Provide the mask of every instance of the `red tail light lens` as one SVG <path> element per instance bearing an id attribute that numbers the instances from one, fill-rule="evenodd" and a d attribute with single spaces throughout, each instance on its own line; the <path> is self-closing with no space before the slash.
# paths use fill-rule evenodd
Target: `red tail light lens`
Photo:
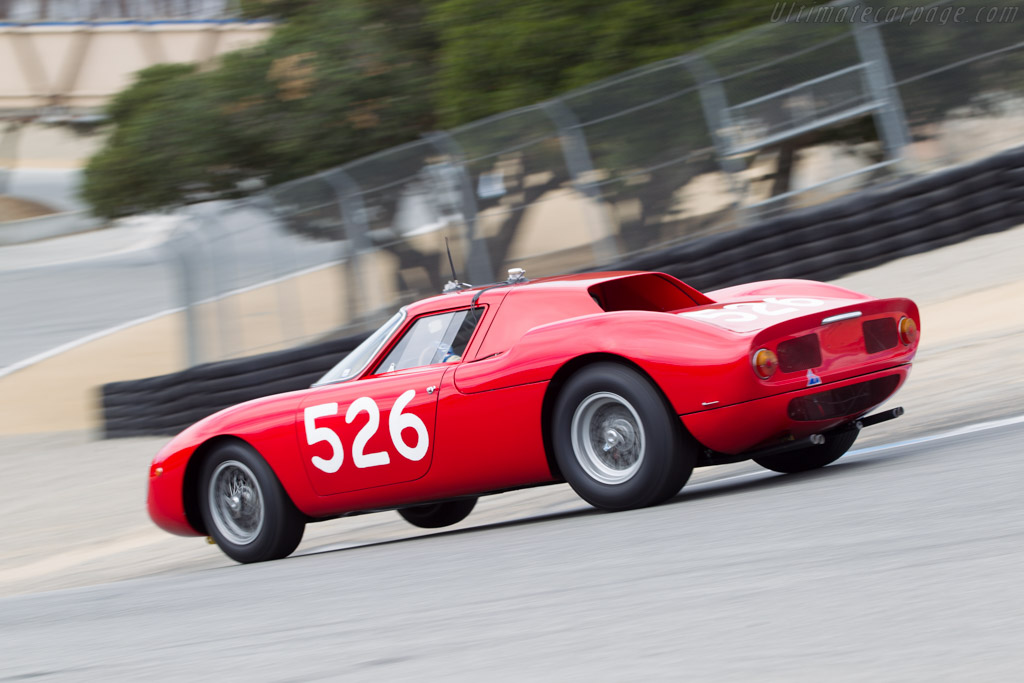
<path id="1" fill-rule="evenodd" d="M 907 317 L 903 317 L 899 322 L 899 333 L 901 342 L 905 345 L 909 345 L 917 341 L 919 337 L 919 332 L 916 323 L 911 319 Z"/>
<path id="2" fill-rule="evenodd" d="M 754 353 L 752 360 L 753 369 L 760 379 L 768 379 L 772 377 L 778 368 L 779 362 L 777 355 L 771 350 L 762 348 Z"/>

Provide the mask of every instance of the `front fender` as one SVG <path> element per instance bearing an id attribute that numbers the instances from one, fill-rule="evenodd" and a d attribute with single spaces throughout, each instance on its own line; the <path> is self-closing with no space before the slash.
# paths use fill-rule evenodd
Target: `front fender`
<path id="1" fill-rule="evenodd" d="M 308 514 L 311 502 L 317 500 L 298 457 L 296 425 L 298 405 L 305 392 L 299 391 L 265 397 L 227 408 L 196 423 L 171 440 L 151 462 L 147 503 L 150 516 L 157 525 L 172 533 L 183 535 L 203 535 L 202 531 L 190 523 L 187 512 L 185 487 L 191 483 L 190 469 L 198 464 L 193 461 L 201 447 L 215 439 L 227 436 L 236 438 L 248 444 L 265 459 L 298 509 Z"/>

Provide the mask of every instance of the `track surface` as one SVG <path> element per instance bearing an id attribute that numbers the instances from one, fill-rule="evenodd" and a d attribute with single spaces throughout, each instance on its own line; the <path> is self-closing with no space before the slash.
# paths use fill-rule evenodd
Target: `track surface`
<path id="1" fill-rule="evenodd" d="M 974 433 L 856 453 L 821 471 L 793 476 L 775 475 L 747 465 L 722 480 L 693 484 L 667 505 L 634 512 L 602 515 L 578 502 L 561 512 L 348 549 L 325 550 L 273 563 L 194 570 L 100 586 L 0 599 L 0 679 L 111 680 L 171 679 L 344 680 L 680 680 L 1013 680 L 1024 666 L 1019 629 L 1024 610 L 1020 570 L 1024 557 L 1020 488 L 1024 423 Z"/>
<path id="2" fill-rule="evenodd" d="M 143 507 L 146 466 L 166 438 L 99 441 L 74 433 L 0 437 L 0 597 L 0 617 L 0 680 L 324 679 L 581 680 L 1017 680 L 1024 664 L 1018 638 L 1024 603 L 1021 579 L 1020 446 L 1024 424 L 852 455 L 819 472 L 784 478 L 745 464 L 700 470 L 679 498 L 660 508 L 613 515 L 594 513 L 563 485 L 484 498 L 469 519 L 447 532 L 427 532 L 405 525 L 393 512 L 311 525 L 296 558 L 259 566 L 237 567 L 203 540 L 172 537 L 153 527 Z M 1024 404 L 1024 357 L 1019 353 L 1024 287 L 1019 264 L 1023 227 L 905 259 L 842 279 L 840 284 L 876 295 L 908 294 L 922 305 L 924 340 L 910 380 L 893 405 L 906 405 L 906 417 L 868 429 L 856 446 L 876 446 L 984 420 L 1019 415 Z"/>
<path id="3" fill-rule="evenodd" d="M 214 237 L 203 241 L 194 236 L 200 232 L 174 228 L 178 222 L 160 217 L 110 229 L 0 249 L 0 319 L 19 333 L 0 338 L 0 371 L 58 347 L 142 318 L 172 311 L 184 304 L 176 254 L 186 254 L 191 264 L 193 295 L 201 300 L 336 260 L 342 253 L 339 247 L 325 248 L 324 243 L 282 232 L 276 223 L 261 212 L 242 210 L 219 217 Z M 212 216 L 220 204 L 212 203 L 194 211 Z"/>

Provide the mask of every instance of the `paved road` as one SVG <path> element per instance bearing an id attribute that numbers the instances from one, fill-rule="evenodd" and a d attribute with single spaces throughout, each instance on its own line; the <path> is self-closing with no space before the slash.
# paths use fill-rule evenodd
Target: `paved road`
<path id="1" fill-rule="evenodd" d="M 315 241 L 282 232 L 279 225 L 265 213 L 248 209 L 218 218 L 216 212 L 223 203 L 213 202 L 188 209 L 209 222 L 164 216 L 137 217 L 117 228 L 0 249 L 0 320 L 4 321 L 5 334 L 0 335 L 0 373 L 38 355 L 123 324 L 180 307 L 184 302 L 183 277 L 188 278 L 194 299 L 201 300 L 339 259 L 343 254 L 339 244 Z"/>
<path id="2" fill-rule="evenodd" d="M 782 477 L 746 465 L 723 480 L 694 485 L 666 506 L 626 513 L 602 515 L 578 503 L 546 515 L 543 506 L 497 523 L 345 549 L 315 548 L 303 556 L 261 565 L 182 570 L 135 581 L 0 599 L 0 680 L 190 680 L 550 680 L 1016 680 L 1024 664 L 1019 640 L 1024 601 L 1020 570 L 1024 557 L 1024 522 L 1020 502 L 1022 423 L 987 431 L 856 454 L 818 472 Z"/>
<path id="3" fill-rule="evenodd" d="M 29 199 L 42 203 L 59 211 L 74 211 L 88 209 L 87 204 L 78 196 L 82 180 L 82 171 L 69 169 L 28 169 L 22 168 L 9 171 L 8 184 L 4 193 L 17 197 Z"/>

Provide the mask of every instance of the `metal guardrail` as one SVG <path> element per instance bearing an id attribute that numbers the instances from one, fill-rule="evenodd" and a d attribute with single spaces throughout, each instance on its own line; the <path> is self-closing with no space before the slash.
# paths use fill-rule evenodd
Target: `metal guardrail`
<path id="1" fill-rule="evenodd" d="M 238 16 L 239 0 L 16 0 L 0 0 L 0 21 L 66 21 L 112 19 L 211 19 L 232 18 Z"/>

